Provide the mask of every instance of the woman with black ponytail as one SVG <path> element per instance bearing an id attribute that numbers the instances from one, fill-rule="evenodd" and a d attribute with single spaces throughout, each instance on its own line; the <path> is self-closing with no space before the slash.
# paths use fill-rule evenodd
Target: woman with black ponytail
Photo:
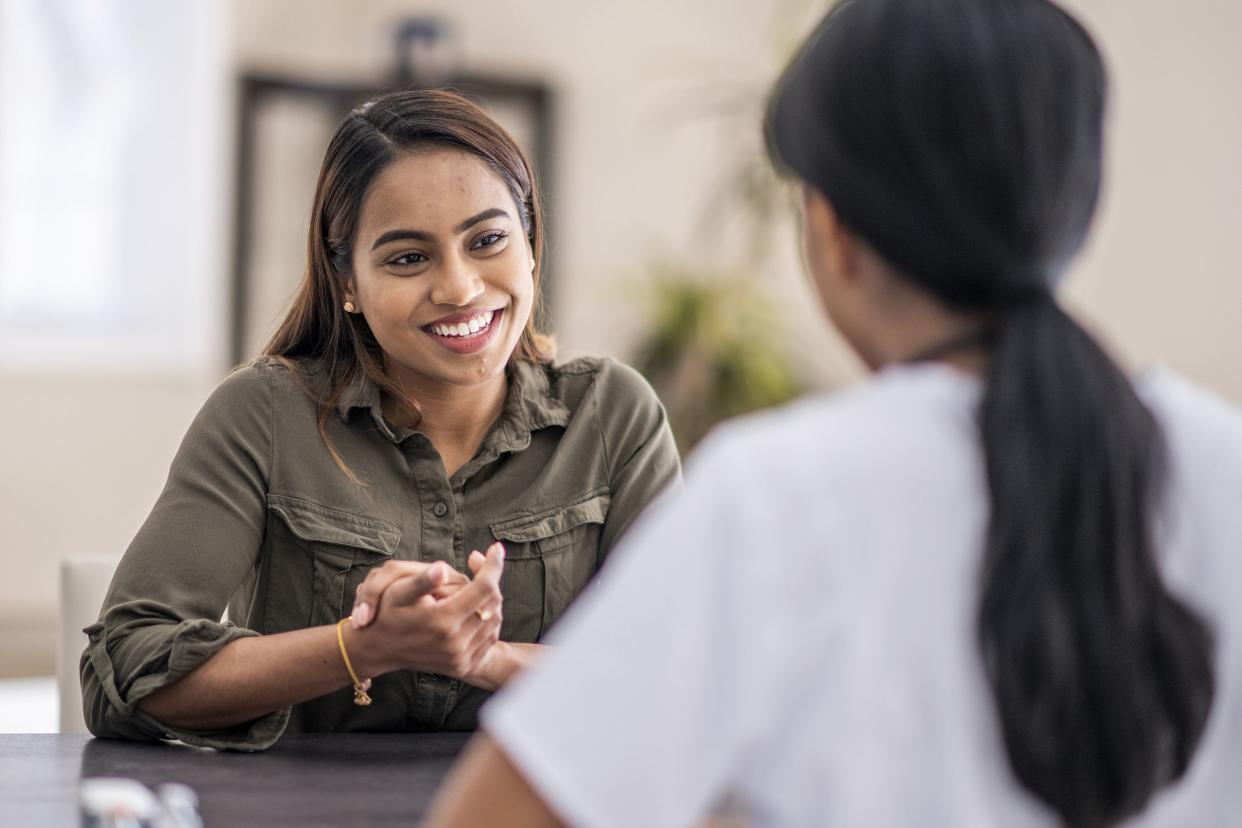
<path id="1" fill-rule="evenodd" d="M 858 390 L 813 399 L 724 429 L 695 457 L 686 492 L 651 515 L 561 633 L 562 648 L 483 713 L 485 732 L 449 785 L 434 824 L 684 825 L 726 796 L 763 825 L 926 826 L 1242 825 L 1242 415 L 1169 373 L 1131 380 L 1057 301 L 1058 279 L 1086 237 L 1099 194 L 1106 79 L 1099 53 L 1083 27 L 1050 0 L 844 0 L 811 36 L 776 88 L 766 126 L 773 160 L 802 186 L 806 261 L 828 316 L 877 376 Z"/>

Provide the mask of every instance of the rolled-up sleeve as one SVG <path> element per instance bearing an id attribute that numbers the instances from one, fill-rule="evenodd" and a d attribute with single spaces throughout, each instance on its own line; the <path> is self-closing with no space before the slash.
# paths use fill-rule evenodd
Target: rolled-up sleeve
<path id="1" fill-rule="evenodd" d="M 136 739 L 177 738 L 194 745 L 243 750 L 259 750 L 276 742 L 288 722 L 289 710 L 276 711 L 249 723 L 218 731 L 190 731 L 167 726 L 139 710 L 137 702 L 195 669 L 234 639 L 258 633 L 220 620 L 229 600 L 256 569 L 266 521 L 266 494 L 274 448 L 270 366 L 250 366 L 234 372 L 209 398 L 189 429 L 174 460 L 164 490 L 118 566 L 97 622 L 84 630 L 90 639 L 81 660 L 83 710 L 87 726 L 95 736 Z"/>

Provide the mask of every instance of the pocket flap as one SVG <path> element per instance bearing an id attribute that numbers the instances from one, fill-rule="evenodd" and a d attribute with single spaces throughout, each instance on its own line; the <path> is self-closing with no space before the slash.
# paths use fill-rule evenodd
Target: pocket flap
<path id="1" fill-rule="evenodd" d="M 492 523 L 490 527 L 495 538 L 516 542 L 530 542 L 551 537 L 583 524 L 604 522 L 610 502 L 610 492 L 604 488 L 592 491 L 574 502 L 537 513 L 520 515 Z"/>
<path id="2" fill-rule="evenodd" d="M 267 500 L 269 509 L 280 517 L 293 534 L 304 541 L 326 543 L 362 549 L 389 556 L 397 549 L 401 534 L 399 528 L 385 522 L 363 517 L 296 498 L 269 494 Z"/>

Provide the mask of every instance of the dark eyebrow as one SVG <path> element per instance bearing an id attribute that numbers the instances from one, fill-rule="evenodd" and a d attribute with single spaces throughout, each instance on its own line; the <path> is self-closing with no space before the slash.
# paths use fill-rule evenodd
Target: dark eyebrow
<path id="1" fill-rule="evenodd" d="M 433 241 L 432 235 L 424 231 L 404 229 L 386 231 L 376 239 L 371 248 L 372 252 L 382 245 L 395 240 L 414 240 L 429 243 Z M 455 229 L 455 233 L 460 234 L 477 224 L 492 218 L 501 217 L 508 217 L 508 213 L 500 208 L 489 208 L 461 222 Z"/>
<path id="2" fill-rule="evenodd" d="M 455 232 L 459 234 L 464 232 L 473 226 L 481 222 L 492 218 L 503 217 L 508 217 L 508 213 L 504 210 L 500 208 L 490 208 L 479 213 L 463 221 L 455 228 Z"/>
<path id="3" fill-rule="evenodd" d="M 382 245 L 395 240 L 401 240 L 410 239 L 430 243 L 433 241 L 431 234 L 423 231 L 399 229 L 388 231 L 379 236 L 373 244 L 371 250 L 373 251 Z"/>

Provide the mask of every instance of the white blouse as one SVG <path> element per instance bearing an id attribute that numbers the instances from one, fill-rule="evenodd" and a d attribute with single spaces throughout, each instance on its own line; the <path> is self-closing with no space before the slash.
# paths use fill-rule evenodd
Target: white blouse
<path id="1" fill-rule="evenodd" d="M 988 499 L 976 414 L 979 381 L 945 366 L 890 367 L 856 390 L 813 398 L 721 428 L 692 459 L 685 492 L 668 496 L 642 519 L 610 560 L 600 585 L 584 594 L 550 639 L 558 647 L 483 710 L 482 724 L 545 799 L 571 824 L 586 826 L 688 826 L 726 797 L 747 809 L 755 825 L 877 826 L 1052 826 L 1058 820 L 1012 777 L 976 644 L 975 617 Z M 1210 622 L 1217 637 L 1217 694 L 1205 736 L 1186 778 L 1161 794 L 1135 825 L 1242 826 L 1242 413 L 1168 372 L 1143 381 L 1141 391 L 1166 430 L 1173 463 L 1160 527 L 1165 580 Z"/>

